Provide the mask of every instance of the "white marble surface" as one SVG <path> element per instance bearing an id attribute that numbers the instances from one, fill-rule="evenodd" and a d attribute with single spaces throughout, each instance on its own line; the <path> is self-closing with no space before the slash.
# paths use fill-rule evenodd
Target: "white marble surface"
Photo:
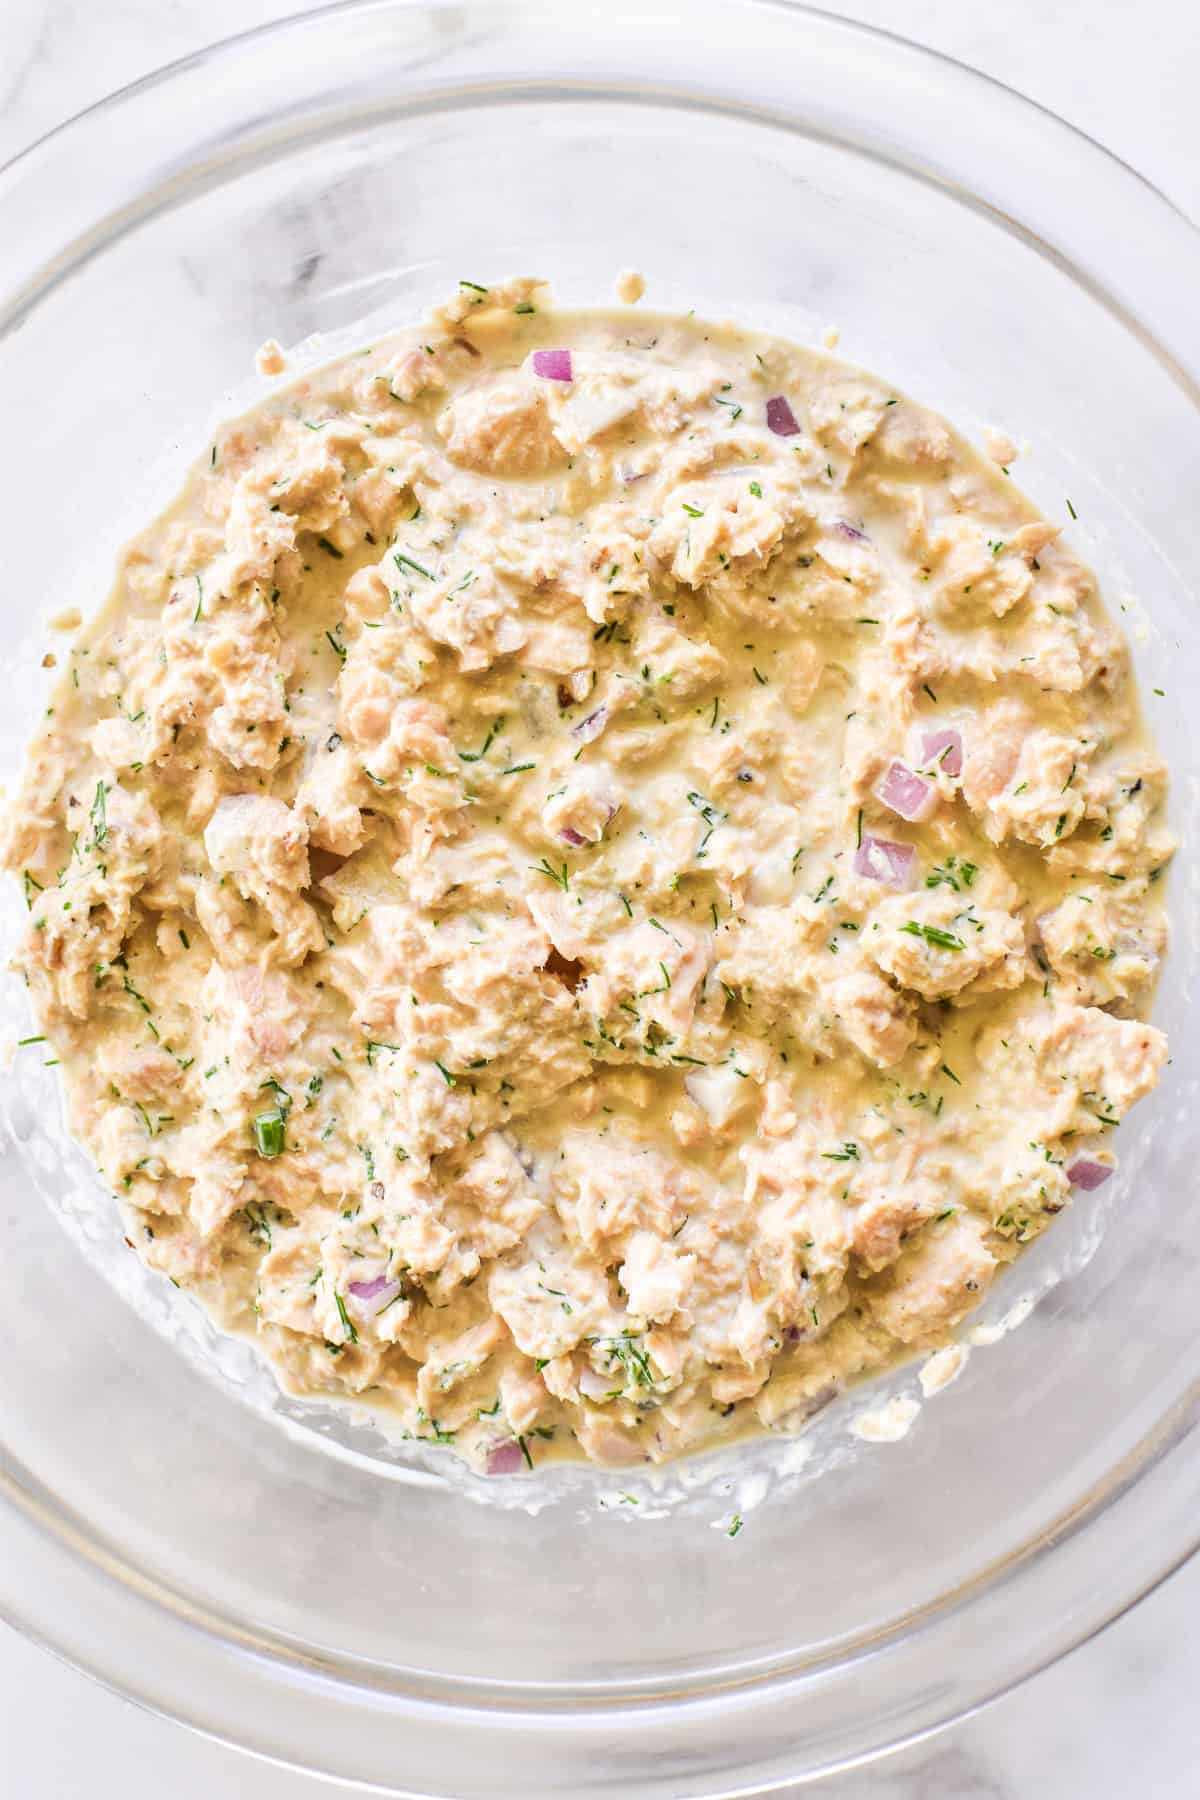
<path id="1" fill-rule="evenodd" d="M 1189 1800 L 1200 1793 L 1200 1720 L 1194 1702 L 1200 1678 L 1200 1559 L 1107 1632 L 1048 1673 L 956 1728 L 877 1766 L 819 1785 L 822 1800 L 1125 1800 Z M 1195 0 L 1019 0 L 921 0 L 825 0 L 826 8 L 915 36 L 1012 84 L 1066 116 L 1140 169 L 1194 218 L 1200 218 L 1200 8 Z M 312 1800 L 338 1791 L 330 1784 L 265 1766 L 133 1709 L 0 1627 L 0 1796 L 36 1800 L 147 1800 L 165 1790 L 173 1800 Z M 0 19 L 0 160 L 106 92 L 221 35 L 294 11 L 288 0 L 1 0 Z"/>

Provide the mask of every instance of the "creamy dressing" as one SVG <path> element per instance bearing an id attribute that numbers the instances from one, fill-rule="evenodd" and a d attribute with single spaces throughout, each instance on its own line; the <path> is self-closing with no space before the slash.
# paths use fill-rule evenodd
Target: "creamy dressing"
<path id="1" fill-rule="evenodd" d="M 563 1452 L 632 1465 L 758 1429 L 791 1430 L 848 1381 L 946 1344 L 1005 1263 L 1111 1166 L 1113 1128 L 1161 1071 L 1166 1043 L 1141 1017 L 1163 949 L 1164 771 L 1143 733 L 1124 644 L 1101 608 L 1094 579 L 1002 471 L 888 382 L 815 351 L 724 324 L 631 311 L 556 313 L 538 282 L 463 289 L 425 323 L 290 384 L 217 434 L 175 504 L 125 550 L 110 603 L 75 645 L 10 811 L 4 858 L 25 882 L 31 921 L 19 957 L 66 1079 L 73 1126 L 123 1203 L 134 1247 L 234 1330 L 252 1331 L 292 1392 L 364 1397 L 500 1475 Z M 927 1367 L 931 1387 L 957 1372 L 955 1351 Z"/>

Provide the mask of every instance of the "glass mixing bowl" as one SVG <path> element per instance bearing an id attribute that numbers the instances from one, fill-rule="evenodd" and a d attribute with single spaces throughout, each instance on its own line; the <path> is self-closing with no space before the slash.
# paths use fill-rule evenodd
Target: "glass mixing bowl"
<path id="1" fill-rule="evenodd" d="M 217 1342 L 194 1307 L 125 1249 L 111 1203 L 62 1134 L 54 1073 L 27 1047 L 2 1087 L 0 1608 L 24 1629 L 142 1703 L 268 1756 L 392 1793 L 522 1800 L 532 1792 L 704 1796 L 758 1793 L 869 1757 L 977 1705 L 1090 1635 L 1191 1552 L 1200 1526 L 1195 1329 L 1197 1073 L 1194 796 L 1200 756 L 1188 695 L 1198 671 L 1192 595 L 1200 565 L 1193 492 L 1200 452 L 1195 311 L 1200 255 L 1194 230 L 1134 174 L 1051 116 L 982 77 L 897 40 L 790 6 L 735 0 L 480 3 L 363 0 L 234 40 L 167 70 L 85 114 L 0 173 L 0 336 L 9 688 L 0 748 L 9 769 L 44 698 L 45 618 L 66 604 L 98 602 L 117 543 L 169 493 L 268 334 L 325 356 L 469 279 L 537 270 L 571 303 L 604 298 L 619 266 L 645 269 L 653 304 L 731 314 L 812 341 L 836 322 L 846 348 L 971 429 L 988 420 L 1035 444 L 1018 474 L 1102 569 L 1111 605 L 1124 604 L 1153 724 L 1175 768 L 1174 804 L 1184 846 L 1172 879 L 1175 938 L 1156 1013 L 1174 1039 L 1169 1078 L 1122 1131 L 1120 1180 L 1079 1203 L 1001 1284 L 992 1338 L 899 1442 L 867 1445 L 851 1429 L 868 1404 L 920 1391 L 911 1369 L 827 1409 L 806 1437 L 646 1476 L 562 1469 L 528 1482 L 480 1482 L 444 1461 L 414 1462 L 363 1421 L 281 1400 L 245 1345 Z M 5 1014 L 14 1039 L 29 1030 L 17 992 Z"/>

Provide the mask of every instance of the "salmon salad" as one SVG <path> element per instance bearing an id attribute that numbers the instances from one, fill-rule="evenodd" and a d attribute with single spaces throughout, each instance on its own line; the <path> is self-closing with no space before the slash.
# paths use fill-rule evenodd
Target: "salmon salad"
<path id="1" fill-rule="evenodd" d="M 2 851 L 29 908 L 16 960 L 64 1081 L 70 1126 L 119 1202 L 129 1240 L 148 1266 L 199 1298 L 221 1329 L 253 1337 L 290 1394 L 360 1402 L 492 1475 L 521 1474 L 559 1456 L 632 1467 L 764 1432 L 792 1432 L 848 1384 L 944 1347 L 1022 1249 L 1112 1176 L 1120 1120 L 1161 1076 L 1167 1042 L 1145 1016 L 1165 947 L 1166 771 L 1143 726 L 1127 648 L 1088 568 L 997 461 L 881 376 L 751 328 L 623 306 L 560 312 L 541 281 L 465 282 L 423 322 L 280 385 L 206 443 L 178 498 L 123 551 L 110 600 L 75 639 L 7 808 Z"/>

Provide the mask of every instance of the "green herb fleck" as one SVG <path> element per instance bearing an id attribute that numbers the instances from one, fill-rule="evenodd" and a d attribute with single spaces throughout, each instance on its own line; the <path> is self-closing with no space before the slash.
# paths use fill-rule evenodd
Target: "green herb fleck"
<path id="1" fill-rule="evenodd" d="M 90 813 L 93 830 L 92 845 L 96 848 L 102 847 L 108 836 L 108 830 L 106 812 L 106 801 L 109 788 L 101 779 L 97 786 Z"/>
<path id="2" fill-rule="evenodd" d="M 563 864 L 560 871 L 556 870 L 544 856 L 540 863 L 530 866 L 534 871 L 544 874 L 562 888 L 564 892 L 568 891 L 569 879 L 567 865 Z"/>
<path id="3" fill-rule="evenodd" d="M 480 760 L 484 757 L 498 733 L 503 727 L 504 721 L 501 716 L 495 720 L 489 728 L 481 748 L 478 752 L 458 752 L 461 761 L 475 762 Z"/>
<path id="4" fill-rule="evenodd" d="M 435 580 L 434 575 L 424 567 L 406 554 L 399 552 L 395 552 L 393 558 L 398 568 L 409 568 L 426 579 L 431 581 Z"/>
<path id="5" fill-rule="evenodd" d="M 838 1151 L 822 1153 L 824 1159 L 842 1162 L 853 1160 L 860 1160 L 860 1151 L 858 1145 L 851 1141 L 845 1141 Z"/>
<path id="6" fill-rule="evenodd" d="M 959 952 L 965 948 L 964 942 L 957 936 L 938 927 L 925 924 L 911 919 L 901 926 L 900 930 L 910 935 L 919 937 L 932 946 Z"/>
<path id="7" fill-rule="evenodd" d="M 934 889 L 941 885 L 947 885 L 957 892 L 962 887 L 970 888 L 977 873 L 977 865 L 967 860 L 950 855 L 944 865 L 938 865 L 925 877 L 925 887 Z"/>
<path id="8" fill-rule="evenodd" d="M 359 1340 L 357 1330 L 349 1318 L 342 1295 L 335 1291 L 334 1296 L 335 1302 L 340 1319 L 348 1340 L 353 1345 Z"/>

